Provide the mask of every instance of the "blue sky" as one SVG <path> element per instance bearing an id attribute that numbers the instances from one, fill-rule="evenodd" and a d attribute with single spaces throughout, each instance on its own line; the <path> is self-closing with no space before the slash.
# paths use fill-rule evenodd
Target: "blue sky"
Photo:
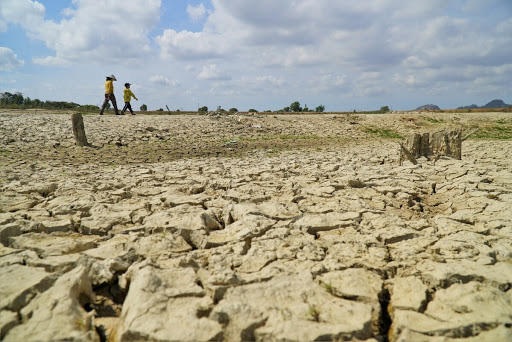
<path id="1" fill-rule="evenodd" d="M 437 104 L 443 109 L 472 104 L 483 105 L 496 97 L 512 104 L 512 0 L 349 0 L 336 2 L 329 0 L 213 0 L 209 1 L 127 0 L 0 0 L 0 91 L 19 92 L 32 98 L 100 105 L 102 101 L 105 75 L 115 74 L 119 82 L 115 83 L 116 97 L 121 98 L 123 83 L 129 82 L 140 101 L 132 103 L 135 109 L 144 103 L 151 109 L 163 108 L 196 110 L 198 106 L 267 110 L 280 109 L 295 101 L 313 108 L 321 104 L 329 111 L 378 109 L 385 105 L 397 110 L 409 110 L 425 104 Z"/>

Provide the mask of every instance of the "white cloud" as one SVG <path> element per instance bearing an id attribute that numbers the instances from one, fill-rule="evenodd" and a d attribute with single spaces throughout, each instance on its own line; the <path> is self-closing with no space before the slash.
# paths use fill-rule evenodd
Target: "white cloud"
<path id="1" fill-rule="evenodd" d="M 423 60 L 420 57 L 411 55 L 403 60 L 402 63 L 403 66 L 409 68 L 419 68 L 426 67 L 427 65 L 427 63 Z"/>
<path id="2" fill-rule="evenodd" d="M 167 29 L 161 36 L 157 36 L 155 40 L 161 49 L 161 57 L 164 59 L 176 59 L 180 60 L 199 59 L 207 59 L 218 58 L 224 55 L 228 50 L 228 42 L 223 36 L 209 32 L 195 32 L 185 31 L 177 32 L 171 29 Z"/>
<path id="3" fill-rule="evenodd" d="M 207 11 L 203 3 L 201 3 L 201 4 L 195 7 L 189 4 L 186 10 L 188 14 L 192 21 L 197 22 L 204 18 L 207 13 Z"/>
<path id="4" fill-rule="evenodd" d="M 0 31 L 8 29 L 12 23 L 23 28 L 31 38 L 43 41 L 54 53 L 50 56 L 33 57 L 33 63 L 46 66 L 66 65 L 71 68 L 75 65 L 102 68 L 109 64 L 107 73 L 131 73 L 130 78 L 140 84 L 147 81 L 147 96 L 166 96 L 175 103 L 185 98 L 195 106 L 198 100 L 215 104 L 217 96 L 234 96 L 241 101 L 272 97 L 275 102 L 306 97 L 313 94 L 322 100 L 316 101 L 307 99 L 307 103 L 325 103 L 330 109 L 327 99 L 360 99 L 359 104 L 372 97 L 393 94 L 400 101 L 410 101 L 414 93 L 419 98 L 426 93 L 442 95 L 450 87 L 461 95 L 478 91 L 478 85 L 487 90 L 510 87 L 512 78 L 507 68 L 512 52 L 512 20 L 508 14 L 512 8 L 510 0 L 463 0 L 459 1 L 425 0 L 346 0 L 342 1 L 322 0 L 227 0 L 195 1 L 194 5 L 182 6 L 185 29 L 179 29 L 172 23 L 158 22 L 162 9 L 161 0 L 72 0 L 70 6 L 60 11 L 63 20 L 46 20 L 44 5 L 34 0 L 0 0 Z M 163 87 L 161 93 L 150 89 L 160 86 L 178 86 L 170 92 Z M 494 71 L 498 68 L 505 71 L 501 74 Z M 249 102 L 250 106 L 258 107 L 257 103 Z M 288 104 L 280 103 L 275 108 Z"/>
<path id="5" fill-rule="evenodd" d="M 65 16 L 66 16 L 70 17 L 75 15 L 77 11 L 72 8 L 65 8 L 60 12 Z"/>
<path id="6" fill-rule="evenodd" d="M 470 12 L 471 11 L 477 11 L 482 9 L 483 8 L 491 6 L 491 7 L 495 6 L 496 1 L 497 2 L 501 0 L 466 0 L 462 7 L 462 10 Z"/>
<path id="7" fill-rule="evenodd" d="M 143 57 L 151 50 L 148 35 L 150 30 L 158 20 L 160 13 L 161 0 L 133 0 L 128 2 L 123 0 L 98 1 L 94 0 L 74 0 L 72 3 L 74 7 L 65 9 L 64 14 L 70 17 L 59 22 L 44 19 L 45 9 L 41 3 L 30 0 L 3 0 L 0 4 L 0 20 L 21 25 L 31 38 L 43 41 L 47 47 L 55 51 L 55 56 L 47 56 L 33 59 L 35 63 L 46 65 L 65 65 L 69 62 L 103 63 L 107 61 L 119 62 Z"/>
<path id="8" fill-rule="evenodd" d="M 63 67 L 72 65 L 72 63 L 68 60 L 58 57 L 47 56 L 45 57 L 34 57 L 32 60 L 34 64 L 45 66 Z"/>
<path id="9" fill-rule="evenodd" d="M 40 25 L 43 21 L 45 11 L 45 7 L 40 3 L 36 1 L 26 0 L 2 0 L 0 3 L 0 21 L 2 21 L 6 24 L 11 23 L 18 24 L 27 29 L 31 26 L 35 26 Z"/>
<path id="10" fill-rule="evenodd" d="M 268 84 L 277 87 L 282 87 L 286 83 L 283 79 L 282 77 L 276 78 L 278 77 L 268 75 L 266 76 L 260 76 L 256 77 L 256 81 L 266 84 Z"/>
<path id="11" fill-rule="evenodd" d="M 230 92 L 246 94 L 296 94 L 339 94 L 345 97 L 362 98 L 387 96 L 395 92 L 418 92 L 420 97 L 431 87 L 431 94 L 441 94 L 450 84 L 462 93 L 476 80 L 498 80 L 498 76 L 480 77 L 485 69 L 506 64 L 512 51 L 511 19 L 489 21 L 480 11 L 473 16 L 462 15 L 470 5 L 482 11 L 492 11 L 482 0 L 464 0 L 457 4 L 439 0 L 426 1 L 370 0 L 364 2 L 357 0 L 338 2 L 326 0 L 307 0 L 287 1 L 263 0 L 256 2 L 248 0 L 212 0 L 213 9 L 209 12 L 202 30 L 196 32 L 167 29 L 155 39 L 160 48 L 162 58 L 178 62 L 187 61 L 187 70 L 198 70 L 189 66 L 192 60 L 206 63 L 198 75 L 198 79 L 212 81 L 231 80 L 209 89 L 211 94 L 224 95 Z M 273 84 L 258 75 L 271 75 L 281 83 Z M 483 67 L 470 74 L 460 65 Z M 503 0 L 492 0 L 495 5 L 507 6 Z M 286 91 L 278 84 L 287 84 Z"/>
<path id="12" fill-rule="evenodd" d="M 155 76 L 151 76 L 149 79 L 150 82 L 155 84 L 169 86 L 177 86 L 180 84 L 179 81 L 175 80 L 171 80 L 166 77 L 162 75 L 153 75 Z"/>
<path id="13" fill-rule="evenodd" d="M 11 71 L 18 68 L 23 66 L 24 65 L 24 61 L 23 60 L 19 60 L 17 55 L 9 48 L 5 47 L 0 47 L 0 71 Z"/>
<path id="14" fill-rule="evenodd" d="M 203 67 L 197 78 L 203 80 L 229 80 L 232 78 L 219 69 L 217 65 L 214 64 L 204 65 Z"/>

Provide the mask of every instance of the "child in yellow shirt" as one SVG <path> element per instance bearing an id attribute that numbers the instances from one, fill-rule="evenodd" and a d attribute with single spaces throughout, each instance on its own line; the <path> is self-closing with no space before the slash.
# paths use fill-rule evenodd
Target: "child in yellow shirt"
<path id="1" fill-rule="evenodd" d="M 124 114 L 127 109 L 129 109 L 132 115 L 136 115 L 135 114 L 132 109 L 130 102 L 131 101 L 131 97 L 135 98 L 138 101 L 137 97 L 136 97 L 130 89 L 130 83 L 125 83 L 125 88 L 123 91 L 125 105 L 122 111 L 121 110 L 121 115 L 125 115 Z"/>

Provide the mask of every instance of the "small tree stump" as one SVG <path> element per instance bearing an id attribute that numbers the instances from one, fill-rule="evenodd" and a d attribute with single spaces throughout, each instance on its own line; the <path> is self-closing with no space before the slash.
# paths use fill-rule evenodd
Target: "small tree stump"
<path id="1" fill-rule="evenodd" d="M 419 134 L 417 133 L 409 135 L 401 146 L 400 155 L 400 163 L 407 159 L 411 161 L 411 157 L 418 158 L 423 156 L 430 159 L 436 159 L 442 156 L 447 156 L 456 159 L 461 160 L 462 152 L 462 129 L 448 132 L 443 131 L 439 132 Z"/>
<path id="2" fill-rule="evenodd" d="M 75 138 L 76 142 L 75 144 L 82 147 L 84 146 L 88 146 L 89 145 L 87 141 L 82 115 L 79 113 L 74 113 L 71 117 L 73 133 Z"/>

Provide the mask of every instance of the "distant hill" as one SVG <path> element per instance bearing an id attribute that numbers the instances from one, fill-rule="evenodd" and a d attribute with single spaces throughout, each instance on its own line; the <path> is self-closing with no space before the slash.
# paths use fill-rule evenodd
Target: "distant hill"
<path id="1" fill-rule="evenodd" d="M 440 110 L 440 108 L 436 105 L 430 104 L 426 104 L 428 105 L 419 106 L 421 107 L 416 108 L 416 110 Z"/>
<path id="2" fill-rule="evenodd" d="M 503 100 L 496 99 L 492 101 L 481 107 L 482 108 L 507 108 L 511 106 L 510 104 L 507 104 L 502 101 Z"/>
<path id="3" fill-rule="evenodd" d="M 499 99 L 496 99 L 491 101 L 485 105 L 480 107 L 474 104 L 473 104 L 469 106 L 458 107 L 457 109 L 468 109 L 487 108 L 507 108 L 511 106 L 512 106 L 512 105 L 504 103 L 505 102 Z"/>

